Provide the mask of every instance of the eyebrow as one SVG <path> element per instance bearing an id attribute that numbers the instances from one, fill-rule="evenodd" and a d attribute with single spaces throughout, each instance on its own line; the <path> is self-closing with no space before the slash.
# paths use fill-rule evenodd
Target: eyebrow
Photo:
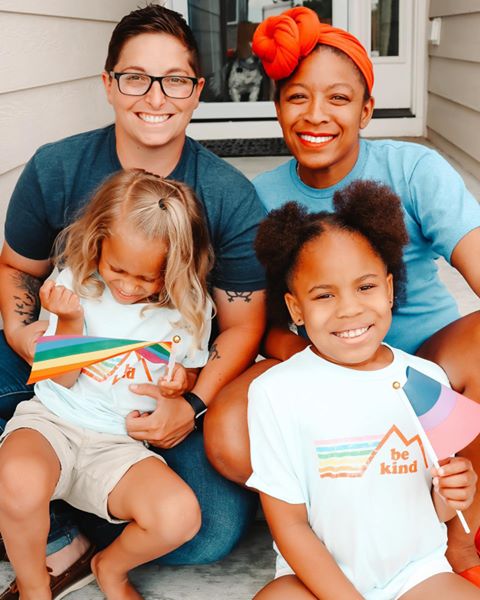
<path id="1" fill-rule="evenodd" d="M 313 286 L 308 290 L 308 294 L 316 290 L 329 290 L 335 287 L 333 284 L 319 284 Z M 368 279 L 378 279 L 379 275 L 374 273 L 366 274 L 354 280 L 354 284 L 358 284 Z"/>
<path id="2" fill-rule="evenodd" d="M 128 66 L 123 68 L 119 71 L 125 72 L 129 72 L 131 71 L 136 72 L 140 72 L 147 75 L 147 71 L 142 67 L 134 65 L 130 65 Z M 186 76 L 187 72 L 185 69 L 181 68 L 171 68 L 163 75 L 161 76 L 167 76 L 173 74 L 173 73 Z"/>
<path id="3" fill-rule="evenodd" d="M 329 85 L 325 88 L 328 92 L 329 91 L 336 88 L 346 88 L 353 93 L 354 89 L 349 83 L 345 82 L 337 82 Z M 306 84 L 301 82 L 292 82 L 285 84 L 284 89 L 288 90 L 290 88 L 299 87 L 304 89 L 308 89 L 310 87 Z"/>

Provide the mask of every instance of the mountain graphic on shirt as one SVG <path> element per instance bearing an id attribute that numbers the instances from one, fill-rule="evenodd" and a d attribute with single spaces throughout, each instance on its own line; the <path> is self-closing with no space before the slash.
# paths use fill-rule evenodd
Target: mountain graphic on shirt
<path id="1" fill-rule="evenodd" d="M 314 441 L 318 463 L 318 471 L 321 478 L 351 478 L 362 477 L 380 451 L 386 450 L 391 462 L 383 461 L 380 466 L 380 474 L 385 475 L 392 475 L 412 472 L 412 465 L 416 467 L 416 462 L 406 463 L 410 458 L 410 451 L 406 449 L 415 443 L 419 448 L 426 468 L 429 466 L 421 439 L 418 434 L 408 440 L 395 424 L 389 429 L 384 435 L 375 435 Z M 390 448 L 386 447 L 391 444 Z"/>
<path id="2" fill-rule="evenodd" d="M 104 382 L 114 375 L 129 357 L 130 353 L 119 355 L 100 362 L 82 368 L 81 373 L 98 382 Z"/>

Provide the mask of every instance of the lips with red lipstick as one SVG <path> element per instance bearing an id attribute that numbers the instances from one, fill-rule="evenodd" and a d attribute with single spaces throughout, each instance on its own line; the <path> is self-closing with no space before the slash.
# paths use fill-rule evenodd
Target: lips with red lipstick
<path id="1" fill-rule="evenodd" d="M 323 146 L 334 140 L 336 136 L 332 134 L 321 134 L 310 132 L 300 132 L 296 134 L 304 146 L 305 145 L 318 147 Z"/>

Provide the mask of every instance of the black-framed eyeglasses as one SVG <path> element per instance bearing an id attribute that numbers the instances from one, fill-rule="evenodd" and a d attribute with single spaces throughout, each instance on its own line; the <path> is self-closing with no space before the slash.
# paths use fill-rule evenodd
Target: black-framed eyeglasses
<path id="1" fill-rule="evenodd" d="M 147 94 L 155 81 L 158 81 L 163 94 L 167 97 L 177 99 L 185 99 L 191 96 L 198 82 L 198 78 L 179 75 L 170 75 L 157 77 L 142 73 L 126 72 L 112 72 L 109 74 L 116 79 L 120 93 L 131 96 L 141 96 Z"/>

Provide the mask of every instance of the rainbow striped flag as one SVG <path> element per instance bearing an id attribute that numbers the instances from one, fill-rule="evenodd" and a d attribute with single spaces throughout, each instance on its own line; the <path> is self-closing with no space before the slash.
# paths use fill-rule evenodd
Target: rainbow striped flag
<path id="1" fill-rule="evenodd" d="M 407 367 L 407 381 L 402 388 L 431 444 L 439 460 L 453 455 L 471 443 L 480 433 L 480 404 L 468 398 L 411 367 Z"/>
<path id="2" fill-rule="evenodd" d="M 39 337 L 37 343 L 31 373 L 27 383 L 34 383 L 44 379 L 55 377 L 64 373 L 85 367 L 131 351 L 136 351 L 150 362 L 168 364 L 171 352 L 172 342 L 158 341 L 159 342 L 87 336 L 61 335 Z"/>

